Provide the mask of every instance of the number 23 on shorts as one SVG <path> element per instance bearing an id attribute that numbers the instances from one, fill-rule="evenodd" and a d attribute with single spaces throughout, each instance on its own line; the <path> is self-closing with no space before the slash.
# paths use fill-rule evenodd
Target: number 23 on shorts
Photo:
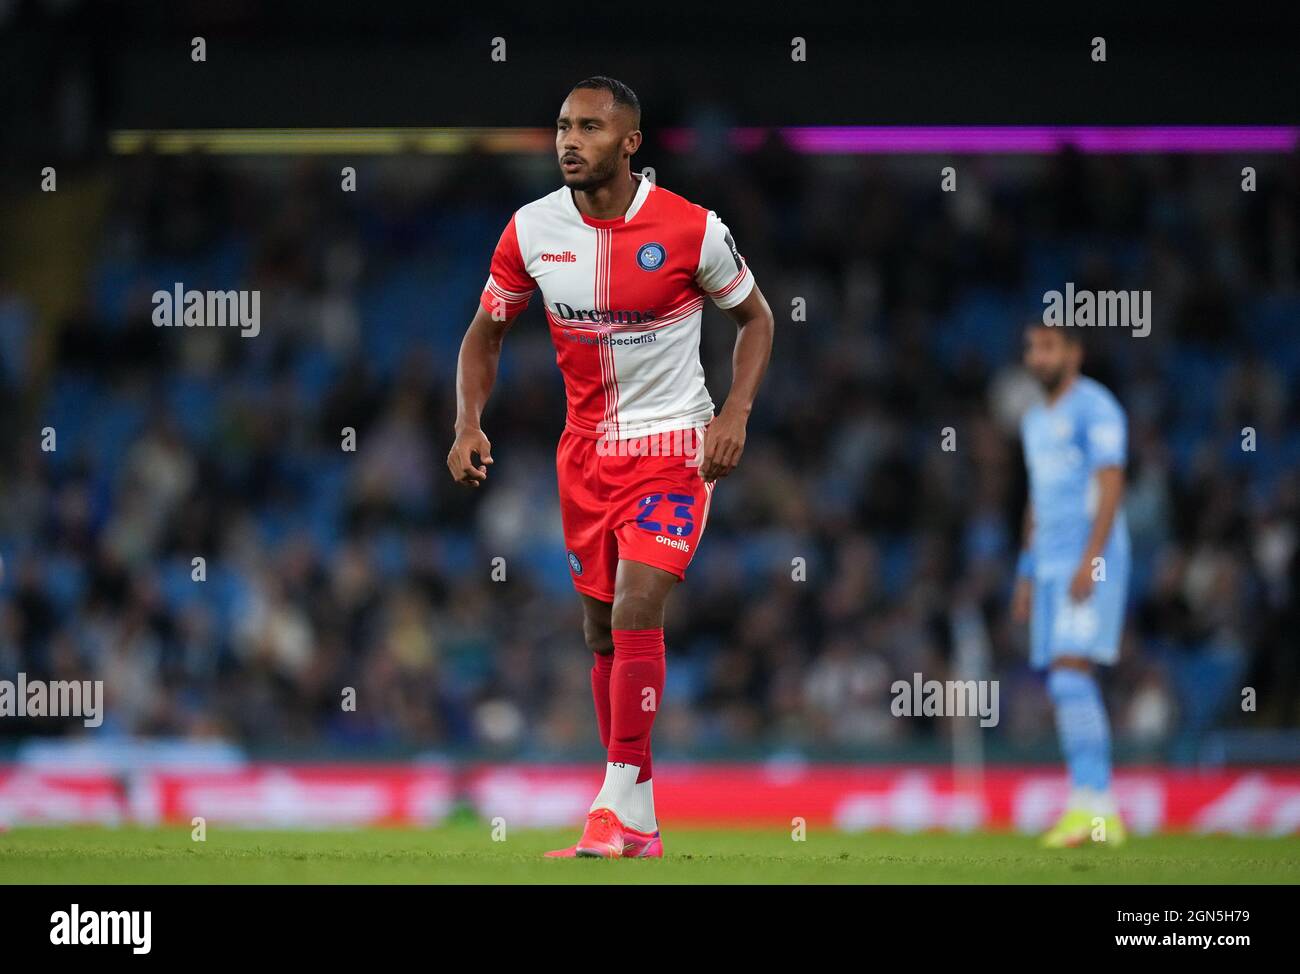
<path id="1" fill-rule="evenodd" d="M 636 521 L 636 526 L 651 533 L 663 533 L 679 538 L 689 537 L 694 531 L 695 526 L 692 508 L 696 499 L 691 495 L 671 493 L 656 493 L 645 496 L 639 503 L 639 511 Z M 665 523 L 658 520 L 652 520 L 656 515 L 659 508 L 668 505 L 673 505 L 672 516 L 676 521 Z"/>

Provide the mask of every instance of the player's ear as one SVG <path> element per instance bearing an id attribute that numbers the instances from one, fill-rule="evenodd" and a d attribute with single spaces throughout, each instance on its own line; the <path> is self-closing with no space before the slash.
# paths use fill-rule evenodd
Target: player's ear
<path id="1" fill-rule="evenodd" d="M 642 132 L 638 129 L 629 133 L 625 138 L 624 147 L 629 158 L 637 152 L 642 142 Z"/>

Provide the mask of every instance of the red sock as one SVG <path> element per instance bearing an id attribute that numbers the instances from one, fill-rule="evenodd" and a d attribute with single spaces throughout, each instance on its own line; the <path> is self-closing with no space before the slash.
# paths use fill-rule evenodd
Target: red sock
<path id="1" fill-rule="evenodd" d="M 640 784 L 651 779 L 652 775 L 652 753 L 649 739 L 647 739 L 647 748 L 643 762 L 640 767 L 636 784 Z"/>
<path id="2" fill-rule="evenodd" d="M 639 766 L 638 780 L 647 780 L 650 765 L 649 746 L 652 726 L 661 702 L 665 678 L 665 648 L 663 630 L 659 628 L 642 630 L 613 630 L 614 660 L 610 684 L 611 726 L 608 760 L 612 763 L 622 762 Z"/>
<path id="3" fill-rule="evenodd" d="M 597 722 L 602 747 L 608 750 L 610 738 L 610 678 L 614 663 L 614 655 L 593 653 L 594 663 L 591 673 L 591 684 Z"/>
<path id="4" fill-rule="evenodd" d="M 609 685 L 615 656 L 611 654 L 593 654 L 594 664 L 591 673 L 591 684 L 600 739 L 603 748 L 608 750 L 610 737 L 610 694 Z M 637 783 L 644 783 L 652 778 L 652 750 L 648 741 L 644 763 L 640 766 Z"/>

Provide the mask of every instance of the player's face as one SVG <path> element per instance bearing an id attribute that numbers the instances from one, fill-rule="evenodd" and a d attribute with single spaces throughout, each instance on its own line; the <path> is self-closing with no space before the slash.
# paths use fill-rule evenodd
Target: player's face
<path id="1" fill-rule="evenodd" d="M 1025 332 L 1024 365 L 1048 392 L 1054 391 L 1080 366 L 1080 350 L 1078 344 L 1067 340 L 1060 328 L 1030 327 Z"/>
<path id="2" fill-rule="evenodd" d="M 594 189 L 612 180 L 621 170 L 623 159 L 635 152 L 640 140 L 640 132 L 635 129 L 632 114 L 626 107 L 615 104 L 610 92 L 594 89 L 580 89 L 572 91 L 561 107 L 556 130 L 557 155 L 565 183 L 570 189 L 582 191 Z"/>

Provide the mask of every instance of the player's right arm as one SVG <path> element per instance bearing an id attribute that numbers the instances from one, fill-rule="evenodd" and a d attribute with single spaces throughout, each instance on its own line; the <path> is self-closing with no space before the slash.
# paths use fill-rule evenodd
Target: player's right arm
<path id="1" fill-rule="evenodd" d="M 457 407 L 454 442 L 447 458 L 449 471 L 456 483 L 477 488 L 487 478 L 487 466 L 493 463 L 490 442 L 481 429 L 481 417 L 495 382 L 504 337 L 514 319 L 527 305 L 536 285 L 525 269 L 518 237 L 516 219 L 512 217 L 502 234 L 492 258 L 491 271 L 480 298 L 479 306 L 462 342 L 458 358 L 456 383 Z M 473 462 L 476 452 L 480 462 Z"/>
<path id="2" fill-rule="evenodd" d="M 487 477 L 487 466 L 493 463 L 490 443 L 480 426 L 481 416 L 494 385 L 502 346 L 510 321 L 497 319 L 485 308 L 480 305 L 465 335 L 459 352 L 456 378 L 457 414 L 455 425 L 455 439 L 447 459 L 448 467 L 456 483 L 477 488 Z M 473 453 L 478 453 L 480 462 L 474 464 Z"/>

